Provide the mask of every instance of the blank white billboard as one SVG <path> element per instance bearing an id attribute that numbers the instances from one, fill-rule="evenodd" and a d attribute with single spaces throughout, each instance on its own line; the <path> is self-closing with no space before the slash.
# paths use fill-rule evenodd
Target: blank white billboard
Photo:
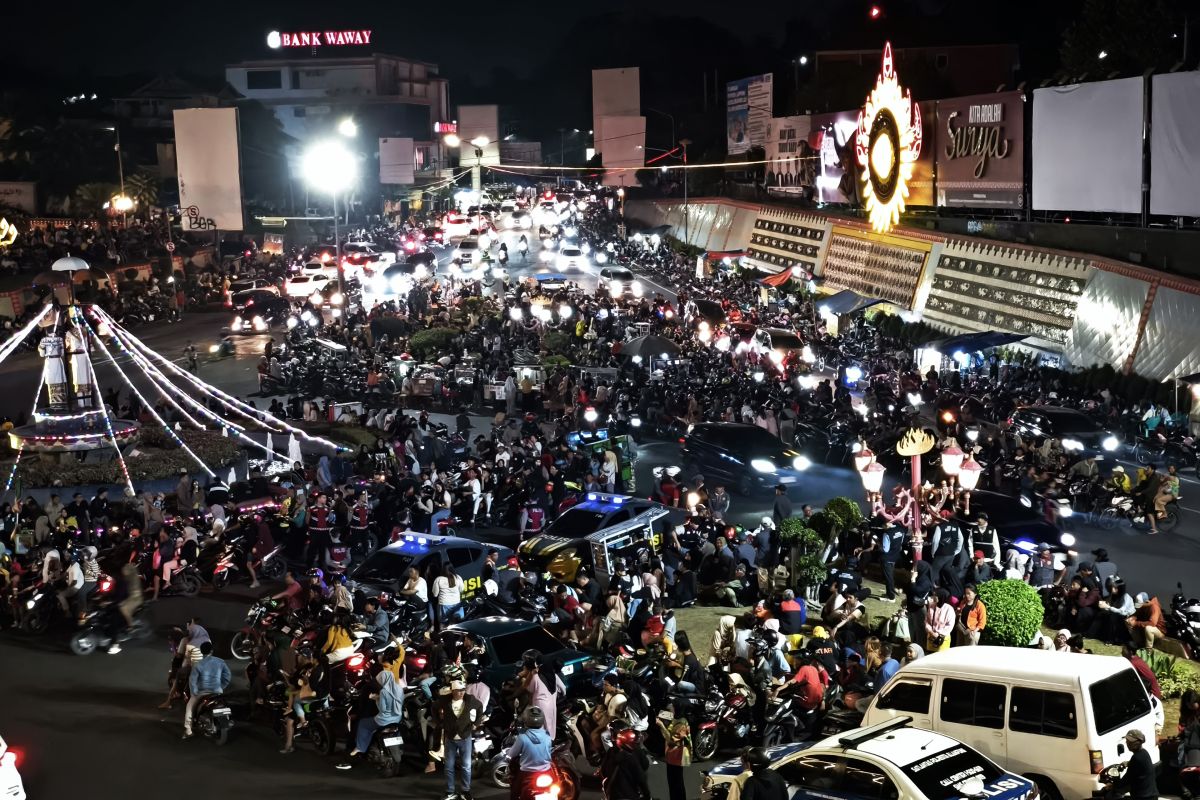
<path id="1" fill-rule="evenodd" d="M 1143 78 L 1124 79 L 1041 89 L 1034 91 L 1032 159 L 1034 209 L 1132 213 L 1141 212 L 1143 103 Z"/>
<path id="2" fill-rule="evenodd" d="M 603 154 L 603 149 L 599 144 L 602 124 L 601 119 L 606 116 L 623 117 L 636 117 L 642 113 L 640 102 L 640 69 L 636 67 L 592 70 L 592 126 L 596 144 L 595 149 Z"/>
<path id="3" fill-rule="evenodd" d="M 601 133 L 603 138 L 596 138 L 596 149 L 602 153 L 604 167 L 611 171 L 605 172 L 604 185 L 638 186 L 635 175 L 636 169 L 644 166 L 645 152 L 645 136 L 646 118 L 641 116 L 605 116 L 600 119 L 600 128 L 596 133 Z M 616 168 L 626 168 L 619 171 L 612 171 Z"/>
<path id="4" fill-rule="evenodd" d="M 414 139 L 410 138 L 379 138 L 379 179 L 381 184 L 413 185 L 414 181 L 415 157 Z"/>
<path id="5" fill-rule="evenodd" d="M 240 178 L 237 108 L 202 108 L 174 110 L 177 172 L 183 229 L 196 231 L 217 230 L 239 231 L 243 229 L 243 213 Z"/>
<path id="6" fill-rule="evenodd" d="M 486 166 L 500 164 L 499 141 L 498 105 L 471 105 L 458 107 L 458 135 L 461 141 L 459 162 L 461 167 Z M 480 137 L 486 138 L 488 143 L 480 148 L 470 142 Z M 481 156 L 476 154 L 477 149 L 481 152 Z"/>
<path id="7" fill-rule="evenodd" d="M 1183 216 L 1200 216 L 1200 133 L 1200 72 L 1183 72 L 1170 74 L 1155 75 L 1152 79 L 1152 100 L 1150 213 Z"/>

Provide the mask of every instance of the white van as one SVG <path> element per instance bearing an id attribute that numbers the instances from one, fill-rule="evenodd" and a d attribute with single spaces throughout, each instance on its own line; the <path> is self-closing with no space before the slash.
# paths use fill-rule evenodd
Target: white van
<path id="1" fill-rule="evenodd" d="M 1156 718 L 1161 720 L 1161 704 L 1149 694 L 1132 666 L 1124 658 L 1006 647 L 968 646 L 931 654 L 903 667 L 872 700 L 861 724 L 871 726 L 898 716 L 912 716 L 913 726 L 939 732 L 969 744 L 1011 772 L 1033 779 L 1038 784 L 1042 798 L 1089 798 L 1100 785 L 1095 776 L 1105 767 L 1131 758 L 1123 738 L 1128 730 L 1137 728 L 1147 737 L 1145 746 L 1157 766 L 1160 758 L 1156 741 Z"/>

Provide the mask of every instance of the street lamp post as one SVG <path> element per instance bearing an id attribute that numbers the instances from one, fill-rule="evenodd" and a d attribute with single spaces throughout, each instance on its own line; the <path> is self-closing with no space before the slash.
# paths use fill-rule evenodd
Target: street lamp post
<path id="1" fill-rule="evenodd" d="M 348 190 L 357 174 L 357 163 L 352 153 L 338 140 L 328 140 L 312 146 L 305 154 L 303 160 L 303 172 L 307 183 L 315 189 L 328 193 L 332 196 L 335 246 L 335 261 L 337 269 L 339 291 L 344 292 L 344 270 L 341 257 L 337 202 L 338 194 Z"/>
<path id="2" fill-rule="evenodd" d="M 483 153 L 483 149 L 490 144 L 490 139 L 486 136 L 480 135 L 470 140 L 470 143 L 475 149 L 476 162 L 472 168 L 472 190 L 477 193 L 481 192 L 482 185 L 481 168 Z"/>
<path id="3" fill-rule="evenodd" d="M 689 210 L 688 197 L 689 172 L 687 168 L 687 148 L 691 144 L 691 140 L 685 138 L 678 141 L 683 150 L 683 177 L 685 224 L 685 243 L 690 244 L 689 219 L 690 214 Z"/>

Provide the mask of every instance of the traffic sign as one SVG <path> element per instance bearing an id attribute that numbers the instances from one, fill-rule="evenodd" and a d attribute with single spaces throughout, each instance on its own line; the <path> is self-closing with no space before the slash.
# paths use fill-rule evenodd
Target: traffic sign
<path id="1" fill-rule="evenodd" d="M 166 244 L 166 249 L 169 253 L 173 253 L 175 249 L 175 243 L 172 241 L 168 241 Z"/>

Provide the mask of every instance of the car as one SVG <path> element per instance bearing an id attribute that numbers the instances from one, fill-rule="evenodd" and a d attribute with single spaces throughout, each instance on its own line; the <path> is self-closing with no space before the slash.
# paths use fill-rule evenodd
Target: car
<path id="1" fill-rule="evenodd" d="M 383 591 L 394 593 L 405 584 L 405 572 L 412 566 L 430 582 L 449 563 L 466 582 L 462 597 L 469 598 L 482 589 L 482 571 L 488 550 L 494 547 L 499 553 L 499 565 L 508 565 L 510 558 L 515 564 L 515 555 L 510 548 L 479 542 L 461 537 L 425 535 L 411 533 L 403 535 L 400 540 L 378 550 L 351 571 L 350 577 L 368 597 Z"/>
<path id="2" fill-rule="evenodd" d="M 8 747 L 4 739 L 0 736 L 0 798 L 7 800 L 26 800 L 27 796 L 24 788 L 22 779 L 18 770 L 20 759 L 19 752 Z"/>
<path id="3" fill-rule="evenodd" d="M 505 213 L 510 213 L 516 210 L 517 207 L 515 199 L 508 198 L 501 201 L 499 207 L 500 212 Z"/>
<path id="4" fill-rule="evenodd" d="M 505 227 L 509 229 L 522 230 L 526 230 L 532 227 L 533 221 L 531 216 L 528 211 L 517 209 L 508 213 L 505 218 Z"/>
<path id="5" fill-rule="evenodd" d="M 798 484 L 810 464 L 808 457 L 784 444 L 778 437 L 755 425 L 740 423 L 702 423 L 692 426 L 684 438 L 681 448 L 681 456 L 685 474 L 700 472 L 705 475 L 707 484 L 711 486 L 723 483 L 734 488 L 739 494 L 748 495 L 764 487 L 779 485 L 789 486 Z"/>
<path id="6" fill-rule="evenodd" d="M 226 306 L 239 311 L 250 305 L 261 302 L 265 302 L 272 298 L 279 298 L 278 291 L 261 288 L 256 288 L 237 292 L 231 294 L 226 302 Z"/>
<path id="7" fill-rule="evenodd" d="M 316 261 L 325 264 L 334 264 L 335 262 L 338 248 L 332 244 L 322 244 L 309 247 L 305 252 L 305 261 Z"/>
<path id="8" fill-rule="evenodd" d="M 277 285 L 271 281 L 263 278 L 240 278 L 231 282 L 227 293 L 231 296 L 244 292 L 252 290 L 263 290 L 278 295 L 279 291 Z"/>
<path id="9" fill-rule="evenodd" d="M 303 274 L 294 276 L 287 281 L 285 287 L 285 293 L 287 297 L 296 298 L 306 298 L 323 287 L 330 282 L 330 278 L 322 274 L 309 275 Z"/>
<path id="10" fill-rule="evenodd" d="M 337 267 L 334 262 L 324 262 L 311 260 L 304 264 L 300 271 L 300 274 L 309 276 L 322 275 L 331 278 L 336 278 L 338 273 Z"/>
<path id="11" fill-rule="evenodd" d="M 414 283 L 431 279 L 436 275 L 436 259 L 427 260 L 411 256 L 402 263 L 392 265 L 374 278 L 371 284 L 375 293 L 380 294 L 399 294 L 408 292 L 412 287 Z M 432 254 L 419 254 L 423 256 Z"/>
<path id="12" fill-rule="evenodd" d="M 540 291 L 544 293 L 551 293 L 556 292 L 567 287 L 570 282 L 566 275 L 559 273 L 540 273 L 535 275 Z"/>
<path id="13" fill-rule="evenodd" d="M 421 233 L 427 246 L 440 246 L 444 244 L 444 235 L 442 229 L 435 227 L 425 227 Z"/>
<path id="14" fill-rule="evenodd" d="M 945 735 L 914 728 L 910 717 L 899 717 L 881 724 L 839 734 L 814 743 L 800 742 L 766 748 L 771 767 L 786 784 L 788 798 L 837 798 L 841 800 L 955 800 L 962 798 L 987 798 L 991 800 L 1036 800 L 1039 791 L 1033 781 L 1007 772 L 969 745 Z M 719 765 L 702 776 L 701 800 L 737 800 L 750 773 L 739 758 Z"/>
<path id="15" fill-rule="evenodd" d="M 568 692 L 591 689 L 591 682 L 588 667 L 594 658 L 584 651 L 567 648 L 560 639 L 535 622 L 497 616 L 492 616 L 464 621 L 447 626 L 441 634 L 442 642 L 457 645 L 468 632 L 483 643 L 488 654 L 484 661 L 483 682 L 497 691 L 503 683 L 516 677 L 523 662 L 523 654 L 530 649 L 540 651 L 543 660 L 562 680 Z M 447 652 L 457 652 L 459 648 L 455 647 Z"/>
<path id="16" fill-rule="evenodd" d="M 562 271 L 573 270 L 582 270 L 586 268 L 588 263 L 587 258 L 579 247 L 573 245 L 561 247 L 557 257 L 557 268 Z"/>
<path id="17" fill-rule="evenodd" d="M 1112 454 L 1121 446 L 1120 438 L 1087 415 L 1074 409 L 1054 406 L 1029 406 L 1016 409 L 1009 420 L 1012 430 L 1026 440 L 1048 437 L 1059 438 L 1065 451 L 1085 455 L 1099 455 Z"/>
<path id="18" fill-rule="evenodd" d="M 271 296 L 242 307 L 234 317 L 230 326 L 230 331 L 234 333 L 251 334 L 268 332 L 272 327 L 285 324 L 291 312 L 291 303 L 288 299 L 275 296 Z"/>
<path id="19" fill-rule="evenodd" d="M 625 295 L 641 297 L 644 291 L 642 285 L 637 282 L 635 274 L 627 268 L 619 266 L 602 267 L 599 274 L 600 282 L 607 285 L 610 295 L 614 297 Z"/>
<path id="20" fill-rule="evenodd" d="M 464 237 L 466 236 L 471 228 L 471 221 L 465 217 L 454 212 L 451 212 L 447 214 L 442 223 L 442 229 L 444 236 L 444 241 L 447 242 Z"/>
<path id="21" fill-rule="evenodd" d="M 1044 543 L 1049 545 L 1057 560 L 1061 560 L 1064 565 L 1070 565 L 1077 554 L 1072 548 L 1075 543 L 1074 535 L 1063 531 L 1046 520 L 1039 499 L 1026 493 L 1016 498 L 999 492 L 975 489 L 970 494 L 970 521 L 974 520 L 979 513 L 987 513 L 990 526 L 996 528 L 1003 552 L 1013 547 L 1023 552 L 1036 555 L 1036 546 Z"/>
<path id="22" fill-rule="evenodd" d="M 483 252 L 479 238 L 475 236 L 469 236 L 462 239 L 455 248 L 452 258 L 453 261 L 461 263 L 469 263 L 474 264 L 481 260 Z"/>

